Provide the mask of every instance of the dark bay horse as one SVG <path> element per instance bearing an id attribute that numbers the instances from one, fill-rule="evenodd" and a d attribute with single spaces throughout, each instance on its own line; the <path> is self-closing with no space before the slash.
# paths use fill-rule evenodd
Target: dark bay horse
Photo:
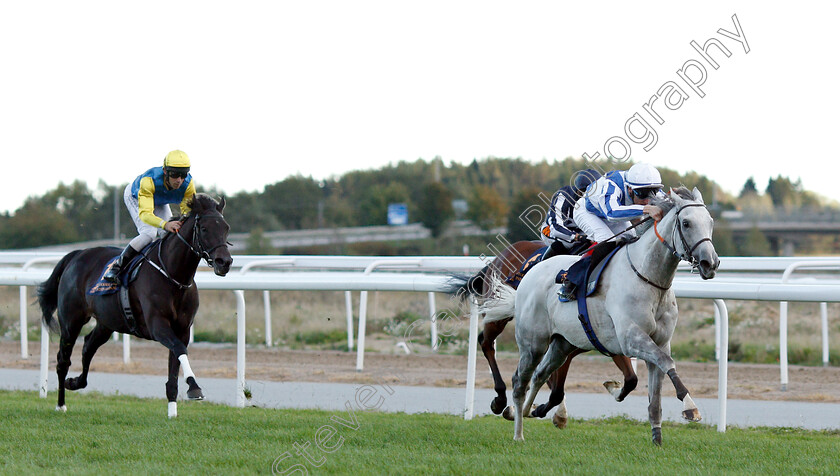
<path id="1" fill-rule="evenodd" d="M 136 278 L 129 284 L 130 306 L 134 318 L 132 324 L 125 318 L 118 293 L 91 296 L 88 292 L 102 274 L 106 263 L 120 253 L 118 248 L 100 247 L 73 251 L 64 257 L 56 266 L 50 277 L 38 287 L 38 298 L 43 314 L 43 322 L 54 331 L 60 329 L 60 344 L 57 357 L 58 395 L 57 411 L 66 411 L 65 389 L 74 390 L 85 388 L 90 364 L 95 353 L 115 331 L 159 342 L 169 349 L 169 369 L 166 390 L 169 418 L 177 416 L 178 372 L 182 364 L 188 387 L 187 397 L 196 400 L 205 398 L 186 357 L 189 334 L 199 303 L 194 277 L 201 259 L 205 259 L 218 276 L 227 275 L 233 261 L 227 245 L 229 226 L 222 215 L 224 198 L 218 202 L 208 195 L 198 193 L 192 200 L 190 214 L 182 218 L 182 225 L 178 233 L 170 233 L 147 249 Z M 96 326 L 84 339 L 82 360 L 83 370 L 78 377 L 66 379 L 73 348 L 82 328 L 92 317 L 96 317 Z M 57 309 L 57 322 L 52 317 Z"/>
<path id="2" fill-rule="evenodd" d="M 463 297 L 470 295 L 482 298 L 490 298 L 493 291 L 491 285 L 494 277 L 503 282 L 507 282 L 515 288 L 519 280 L 510 281 L 518 273 L 525 261 L 545 245 L 542 241 L 524 241 L 514 242 L 496 256 L 494 260 L 475 275 L 465 281 L 457 282 L 452 292 Z M 497 395 L 491 403 L 491 411 L 497 415 L 503 413 L 506 418 L 512 420 L 514 416 L 507 405 L 506 388 L 505 382 L 500 373 L 495 356 L 495 341 L 512 319 L 512 315 L 503 319 L 484 323 L 484 327 L 478 338 L 479 344 L 491 370 Z M 552 402 L 538 406 L 531 414 L 536 417 L 544 417 L 550 409 L 559 404 L 560 408 L 553 418 L 554 424 L 559 428 L 565 428 L 567 419 L 563 402 L 565 382 L 572 358 L 587 351 L 579 349 L 572 353 L 562 366 L 552 373 L 547 382 L 552 392 Z M 636 387 L 638 380 L 629 358 L 617 354 L 613 359 L 616 365 L 622 372 L 624 379 L 623 385 L 613 381 L 604 382 L 604 387 L 620 402 Z"/>

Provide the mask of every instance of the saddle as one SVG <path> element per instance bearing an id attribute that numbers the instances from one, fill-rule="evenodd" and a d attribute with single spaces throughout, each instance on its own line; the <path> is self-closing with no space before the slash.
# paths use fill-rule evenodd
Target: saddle
<path id="1" fill-rule="evenodd" d="M 136 279 L 147 251 L 156 243 L 157 240 L 148 245 L 123 268 L 118 276 L 119 283 L 112 283 L 103 279 L 104 276 L 118 258 L 118 255 L 107 262 L 97 281 L 87 293 L 91 295 L 107 295 L 119 292 L 120 305 L 131 333 L 136 333 L 136 323 L 130 303 L 128 285 Z"/>

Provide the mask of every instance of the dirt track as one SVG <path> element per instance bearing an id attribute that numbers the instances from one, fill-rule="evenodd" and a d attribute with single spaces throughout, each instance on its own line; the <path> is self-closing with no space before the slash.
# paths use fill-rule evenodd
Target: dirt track
<path id="1" fill-rule="evenodd" d="M 264 380 L 360 383 L 383 380 L 375 373 L 400 373 L 390 379 L 392 383 L 400 385 L 455 387 L 465 385 L 467 356 L 423 354 L 402 355 L 368 352 L 365 357 L 365 372 L 355 372 L 356 352 L 307 351 L 249 348 L 246 357 L 246 380 L 251 382 Z M 792 400 L 804 401 L 840 402 L 840 368 L 790 366 L 787 392 L 780 391 L 780 373 L 778 365 L 731 364 L 728 370 L 728 397 L 734 399 Z M 167 351 L 159 344 L 134 340 L 131 349 L 132 362 L 126 366 L 122 361 L 122 344 L 110 342 L 101 348 L 95 357 L 91 368 L 92 372 L 128 373 L 159 375 L 164 383 L 167 365 Z M 621 375 L 610 360 L 599 355 L 588 354 L 576 358 L 571 367 L 566 387 L 568 392 L 605 392 L 600 382 L 610 379 L 621 380 Z M 191 364 L 199 379 L 203 377 L 235 378 L 236 347 L 197 344 L 190 347 Z M 710 363 L 677 362 L 677 370 L 694 397 L 717 398 L 718 365 Z M 30 343 L 29 349 L 32 354 L 28 359 L 20 359 L 20 342 L 0 341 L 0 367 L 38 369 L 38 342 Z M 478 355 L 477 387 L 492 388 L 492 380 L 482 355 Z M 506 353 L 499 357 L 501 371 L 509 383 L 517 362 L 517 355 Z M 647 372 L 641 362 L 638 371 L 639 385 L 634 395 L 646 395 Z M 81 341 L 74 349 L 71 376 L 81 371 Z M 57 344 L 52 344 L 50 352 L 50 369 L 54 372 Z M 666 381 L 664 395 L 674 395 L 673 387 Z"/>

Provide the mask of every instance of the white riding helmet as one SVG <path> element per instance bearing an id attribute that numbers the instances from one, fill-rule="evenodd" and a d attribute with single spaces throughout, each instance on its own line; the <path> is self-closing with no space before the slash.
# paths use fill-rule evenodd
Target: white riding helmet
<path id="1" fill-rule="evenodd" d="M 657 169 L 651 165 L 646 163 L 637 163 L 628 170 L 625 177 L 626 185 L 632 189 L 641 188 L 662 188 L 661 177 Z"/>

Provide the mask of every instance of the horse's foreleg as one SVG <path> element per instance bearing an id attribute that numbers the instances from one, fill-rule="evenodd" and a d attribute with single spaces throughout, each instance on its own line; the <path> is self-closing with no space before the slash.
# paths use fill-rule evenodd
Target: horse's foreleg
<path id="1" fill-rule="evenodd" d="M 181 363 L 172 351 L 169 352 L 168 373 L 168 379 L 166 385 L 166 394 L 168 402 L 168 417 L 171 418 L 177 417 L 177 405 L 178 383 L 178 376 Z"/>
<path id="2" fill-rule="evenodd" d="M 638 382 L 638 378 L 632 367 L 632 363 L 630 358 L 623 355 L 614 355 L 612 358 L 617 367 L 622 371 L 624 378 L 623 386 L 619 388 L 618 383 L 614 381 L 606 381 L 603 384 L 608 391 L 618 402 L 622 402 L 628 394 L 636 388 Z"/>
<path id="3" fill-rule="evenodd" d="M 95 328 L 85 337 L 84 342 L 82 358 L 83 371 L 77 378 L 66 379 L 65 386 L 68 390 L 75 390 L 87 387 L 87 377 L 92 359 L 97 350 L 111 337 L 113 331 L 97 323 Z"/>
<path id="4" fill-rule="evenodd" d="M 189 386 L 187 393 L 187 397 L 192 400 L 204 400 L 203 392 L 196 382 L 194 373 L 191 368 L 187 354 L 186 339 L 182 339 L 178 337 L 169 325 L 166 323 L 154 327 L 152 334 L 155 339 L 169 349 L 171 353 L 175 355 L 183 369 L 186 382 Z"/>
<path id="5" fill-rule="evenodd" d="M 689 393 L 677 374 L 674 361 L 670 356 L 670 348 L 667 341 L 661 349 L 650 336 L 635 328 L 628 331 L 626 343 L 629 354 L 634 355 L 647 361 L 649 369 L 652 364 L 660 372 L 668 375 L 673 383 L 679 400 L 685 405 L 682 413 L 685 419 L 696 422 L 701 420 L 700 412 Z"/>
<path id="6" fill-rule="evenodd" d="M 647 363 L 648 374 L 649 400 L 649 405 L 648 409 L 649 417 L 652 433 L 652 442 L 659 447 L 662 443 L 661 426 L 662 419 L 661 396 L 662 382 L 663 372 L 653 364 Z"/>
<path id="7" fill-rule="evenodd" d="M 494 389 L 497 395 L 491 403 L 491 411 L 497 415 L 501 413 L 507 405 L 506 390 L 505 382 L 500 373 L 495 356 L 495 339 L 502 333 L 507 323 L 512 319 L 508 319 L 486 324 L 482 333 L 480 343 L 482 351 L 489 365 L 494 381 Z"/>

